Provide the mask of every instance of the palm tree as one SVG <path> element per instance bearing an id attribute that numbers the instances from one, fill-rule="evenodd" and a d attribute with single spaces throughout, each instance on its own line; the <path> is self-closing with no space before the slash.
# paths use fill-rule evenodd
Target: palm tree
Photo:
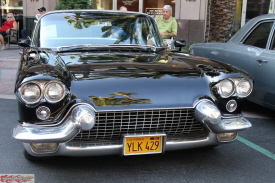
<path id="1" fill-rule="evenodd" d="M 206 26 L 206 36 L 205 38 L 206 42 L 225 42 L 227 41 L 233 36 L 234 32 L 234 20 L 236 4 L 236 0 L 209 0 L 208 3 L 208 10 Z"/>

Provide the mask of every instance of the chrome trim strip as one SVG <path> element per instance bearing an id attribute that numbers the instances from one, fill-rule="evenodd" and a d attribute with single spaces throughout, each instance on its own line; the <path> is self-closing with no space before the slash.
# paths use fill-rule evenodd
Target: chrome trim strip
<path id="1" fill-rule="evenodd" d="M 223 116 L 222 114 L 221 118 L 224 119 L 236 118 L 240 118 L 244 116 L 241 114 L 234 114 L 229 116 Z"/>

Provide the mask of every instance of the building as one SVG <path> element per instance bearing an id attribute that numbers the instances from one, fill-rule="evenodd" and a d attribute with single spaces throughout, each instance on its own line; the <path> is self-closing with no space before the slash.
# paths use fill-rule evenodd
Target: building
<path id="1" fill-rule="evenodd" d="M 216 41 L 220 42 L 227 41 L 242 26 L 250 19 L 261 14 L 274 13 L 275 0 L 89 0 L 95 9 L 117 10 L 121 6 L 126 6 L 129 11 L 136 11 L 146 13 L 154 17 L 156 17 L 162 14 L 162 7 L 167 4 L 173 6 L 173 16 L 177 19 L 179 27 L 177 39 L 185 39 L 187 43 L 202 42 L 209 42 Z M 0 0 L 0 23 L 2 24 L 5 20 L 5 14 L 9 12 L 14 13 L 16 18 L 20 23 L 20 29 L 27 26 L 27 29 L 30 29 L 27 23 L 35 17 L 38 13 L 37 9 L 44 6 L 49 11 L 54 10 L 59 0 Z"/>

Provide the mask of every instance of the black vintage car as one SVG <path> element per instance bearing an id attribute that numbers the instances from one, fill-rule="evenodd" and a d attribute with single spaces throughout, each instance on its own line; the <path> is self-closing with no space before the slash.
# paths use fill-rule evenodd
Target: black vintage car
<path id="1" fill-rule="evenodd" d="M 71 156 L 132 155 L 162 153 L 166 151 L 202 147 L 214 146 L 235 140 L 239 132 L 252 126 L 250 122 L 243 117 L 241 113 L 242 100 L 251 93 L 253 86 L 253 80 L 247 73 L 227 64 L 200 57 L 193 56 L 165 47 L 161 39 L 154 19 L 145 14 L 133 12 L 86 10 L 49 11 L 38 20 L 31 40 L 24 40 L 18 44 L 24 48 L 15 86 L 15 91 L 17 98 L 19 117 L 19 124 L 13 129 L 13 137 L 23 143 L 25 150 L 25 157 L 29 159 L 37 159 L 47 156 Z"/>

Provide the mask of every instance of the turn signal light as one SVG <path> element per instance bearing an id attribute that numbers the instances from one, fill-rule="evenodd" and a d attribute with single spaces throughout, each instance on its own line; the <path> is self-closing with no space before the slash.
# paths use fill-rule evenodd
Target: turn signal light
<path id="1" fill-rule="evenodd" d="M 51 153 L 56 152 L 56 151 L 58 147 L 58 143 L 31 143 L 30 145 L 33 151 L 37 153 Z"/>

